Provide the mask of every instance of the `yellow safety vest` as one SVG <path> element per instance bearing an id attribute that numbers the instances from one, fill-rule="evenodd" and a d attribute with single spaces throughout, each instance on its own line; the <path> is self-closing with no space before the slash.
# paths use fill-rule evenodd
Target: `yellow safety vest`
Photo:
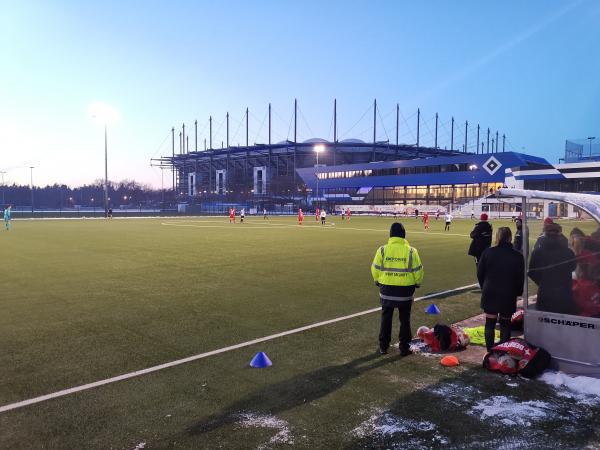
<path id="1" fill-rule="evenodd" d="M 418 253 L 416 249 L 411 247 L 406 239 L 398 237 L 391 237 L 386 245 L 380 247 L 376 253 L 371 268 L 373 279 L 380 284 L 391 286 L 406 286 L 421 285 L 424 275 L 424 270 Z"/>

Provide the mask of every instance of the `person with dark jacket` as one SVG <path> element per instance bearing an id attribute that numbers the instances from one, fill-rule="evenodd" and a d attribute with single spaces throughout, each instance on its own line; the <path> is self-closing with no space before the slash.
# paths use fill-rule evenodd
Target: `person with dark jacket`
<path id="1" fill-rule="evenodd" d="M 482 289 L 481 306 L 486 316 L 485 330 L 484 332 L 487 350 L 490 351 L 494 345 L 495 327 L 498 319 L 500 324 L 500 344 L 510 339 L 511 321 L 512 314 L 516 311 L 517 296 L 522 295 L 525 277 L 524 273 L 525 269 L 523 257 L 519 252 L 514 249 L 511 243 L 511 230 L 507 227 L 500 227 L 496 235 L 496 245 L 485 250 L 482 255 L 477 266 L 477 275 L 479 283 Z"/>
<path id="2" fill-rule="evenodd" d="M 477 263 L 485 250 L 491 246 L 492 236 L 493 231 L 490 222 L 489 224 L 487 214 L 482 213 L 480 217 L 480 222 L 476 224 L 470 235 L 472 240 L 467 254 L 475 257 Z"/>
<path id="3" fill-rule="evenodd" d="M 518 219 L 515 219 L 516 231 L 514 237 L 513 244 L 513 248 L 518 251 L 518 252 L 523 253 L 523 230 L 522 221 L 520 218 L 516 218 Z"/>
<path id="4" fill-rule="evenodd" d="M 572 250 L 568 248 L 567 241 L 559 224 L 545 222 L 543 238 L 539 239 L 532 253 L 529 267 L 528 276 L 538 285 L 537 303 L 536 307 L 538 310 L 558 313 L 569 314 L 573 313 L 572 284 L 572 273 L 576 267 L 576 257 Z"/>
<path id="5" fill-rule="evenodd" d="M 568 240 L 562 233 L 562 229 L 559 225 L 554 222 L 552 218 L 548 217 L 544 220 L 543 224 L 544 228 L 542 233 L 538 238 L 535 244 L 534 245 L 534 250 L 540 248 L 546 236 L 546 231 L 545 233 L 546 225 L 550 225 L 550 226 L 554 225 L 558 226 L 561 230 L 558 237 L 564 244 L 568 246 Z"/>

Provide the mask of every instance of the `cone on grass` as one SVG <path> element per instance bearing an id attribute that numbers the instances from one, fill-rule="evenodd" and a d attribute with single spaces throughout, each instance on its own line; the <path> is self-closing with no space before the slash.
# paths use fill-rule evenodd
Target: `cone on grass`
<path id="1" fill-rule="evenodd" d="M 253 358 L 250 363 L 250 366 L 254 368 L 263 368 L 267 367 L 272 366 L 272 362 L 264 352 L 258 352 Z"/>
<path id="2" fill-rule="evenodd" d="M 440 311 L 438 307 L 433 303 L 424 311 L 428 314 L 432 315 L 436 315 L 440 314 Z"/>

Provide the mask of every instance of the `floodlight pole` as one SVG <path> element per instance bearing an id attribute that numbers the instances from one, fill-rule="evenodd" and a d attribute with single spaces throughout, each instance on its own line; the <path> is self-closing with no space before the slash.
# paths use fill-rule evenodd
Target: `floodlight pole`
<path id="1" fill-rule="evenodd" d="M 104 128 L 104 134 L 105 166 L 104 192 L 104 200 L 105 218 L 108 217 L 108 188 L 107 165 L 107 125 L 105 121 Z"/>

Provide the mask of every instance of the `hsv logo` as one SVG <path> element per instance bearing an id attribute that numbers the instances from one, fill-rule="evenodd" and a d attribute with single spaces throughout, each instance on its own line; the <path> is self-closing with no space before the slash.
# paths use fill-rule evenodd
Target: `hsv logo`
<path id="1" fill-rule="evenodd" d="M 495 174 L 500 168 L 503 165 L 493 156 L 492 156 L 483 164 L 483 168 L 491 175 Z"/>

